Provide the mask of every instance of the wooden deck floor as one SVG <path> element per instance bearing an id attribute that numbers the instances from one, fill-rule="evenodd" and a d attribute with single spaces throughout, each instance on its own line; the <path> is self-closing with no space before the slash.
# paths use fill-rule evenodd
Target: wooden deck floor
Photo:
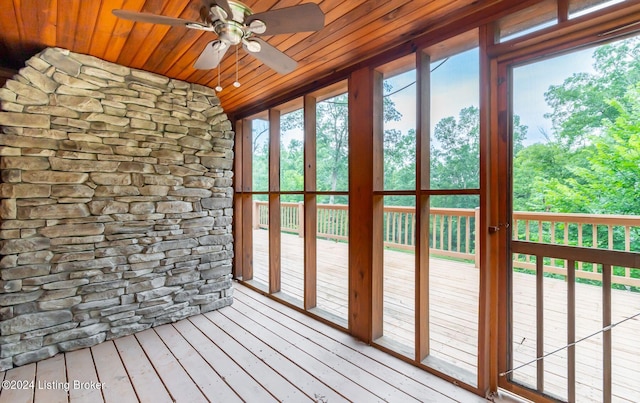
<path id="1" fill-rule="evenodd" d="M 39 402 L 154 402 L 235 402 L 306 401 L 329 402 L 349 401 L 362 402 L 386 401 L 481 402 L 485 400 L 413 366 L 357 341 L 344 333 L 316 321 L 236 283 L 233 305 L 220 310 L 144 331 L 138 334 L 106 342 L 94 347 L 58 355 L 49 359 L 0 373 L 0 379 L 7 381 L 26 381 L 28 386 L 20 390 L 4 388 L 0 390 L 0 403 Z"/>
<path id="2" fill-rule="evenodd" d="M 430 261 L 430 347 L 433 356 L 460 369 L 465 376 L 475 378 L 477 354 L 479 274 L 473 264 L 433 258 Z M 391 341 L 397 351 L 410 356 L 414 343 L 414 254 L 388 250 L 384 254 L 384 339 Z M 640 321 L 636 318 L 613 328 L 613 396 L 616 401 L 640 402 Z M 318 306 L 346 322 L 347 302 L 347 244 L 332 241 L 318 240 Z M 514 367 L 534 359 L 536 349 L 535 276 L 514 272 L 513 301 Z M 576 388 L 578 401 L 602 402 L 602 336 L 598 335 L 578 344 L 576 348 L 577 383 Z M 565 281 L 545 277 L 544 317 L 545 353 L 558 349 L 566 344 L 567 300 L 567 287 Z M 584 284 L 576 284 L 576 338 L 580 338 L 602 329 L 602 292 L 600 287 Z M 303 240 L 295 235 L 282 234 L 282 294 L 302 300 L 302 284 Z M 567 389 L 567 355 L 565 349 L 545 360 L 545 391 L 566 399 Z M 613 322 L 632 316 L 640 311 L 640 293 L 612 289 Z M 268 263 L 267 231 L 257 229 L 254 233 L 254 279 L 266 284 Z M 536 364 L 514 371 L 514 377 L 518 382 L 535 387 Z"/>

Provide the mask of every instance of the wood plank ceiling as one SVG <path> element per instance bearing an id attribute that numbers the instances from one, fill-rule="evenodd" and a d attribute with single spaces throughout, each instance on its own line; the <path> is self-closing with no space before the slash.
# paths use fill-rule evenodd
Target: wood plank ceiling
<path id="1" fill-rule="evenodd" d="M 241 114 L 243 110 L 259 107 L 264 102 L 315 82 L 393 47 L 416 45 L 409 42 L 437 27 L 466 19 L 487 18 L 519 2 L 511 0 L 309 0 L 247 0 L 246 4 L 256 13 L 312 1 L 318 4 L 325 14 L 325 27 L 318 32 L 277 35 L 263 38 L 298 62 L 298 68 L 292 73 L 280 76 L 240 49 L 238 62 L 240 88 L 233 88 L 236 69 L 234 52 L 228 52 L 221 64 L 222 90 L 218 95 L 228 115 Z M 48 46 L 57 46 L 124 65 L 211 87 L 217 86 L 217 70 L 196 70 L 192 66 L 206 44 L 215 38 L 215 34 L 186 28 L 132 22 L 116 18 L 110 11 L 117 9 L 148 12 L 192 20 L 199 20 L 200 0 L 5 0 L 0 8 L 0 68 L 18 70 L 34 54 Z"/>

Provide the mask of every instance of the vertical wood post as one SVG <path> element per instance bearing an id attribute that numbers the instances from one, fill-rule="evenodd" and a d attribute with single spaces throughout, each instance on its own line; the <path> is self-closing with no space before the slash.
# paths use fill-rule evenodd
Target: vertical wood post
<path id="1" fill-rule="evenodd" d="M 367 67 L 352 72 L 349 81 L 348 105 L 349 115 L 349 204 L 355 207 L 349 209 L 349 330 L 352 335 L 368 343 L 372 340 L 372 313 L 373 249 L 372 240 L 374 235 L 372 222 L 373 200 L 373 156 L 374 116 L 373 97 L 373 72 Z"/>
<path id="2" fill-rule="evenodd" d="M 242 223 L 243 227 L 242 232 L 242 278 L 244 282 L 253 279 L 253 217 L 258 217 L 254 212 L 254 207 L 252 195 L 248 192 L 252 192 L 252 146 L 253 142 L 252 133 L 253 133 L 251 120 L 243 120 L 241 136 L 242 136 L 242 164 L 243 168 L 242 173 Z"/>
<path id="3" fill-rule="evenodd" d="M 608 403 L 612 401 L 612 334 L 610 328 L 603 333 L 603 402 Z M 608 264 L 602 264 L 602 308 L 603 328 L 608 328 L 612 322 L 612 288 L 611 290 L 612 282 L 611 276 L 612 274 L 612 266 Z M 598 270 L 594 268 L 594 271 Z"/>
<path id="4" fill-rule="evenodd" d="M 316 246 L 317 226 L 317 201 L 315 193 L 316 187 L 316 99 L 308 94 L 304 99 L 304 189 L 305 193 L 304 198 L 304 219 L 301 224 L 304 235 L 304 308 L 308 310 L 317 305 L 317 250 Z"/>
<path id="5" fill-rule="evenodd" d="M 384 241 L 383 236 L 384 220 L 384 196 L 371 194 L 373 199 L 372 222 L 373 226 L 372 243 L 372 289 L 371 294 L 372 302 L 372 325 L 371 336 L 373 340 L 383 336 L 383 302 L 384 280 Z M 372 164 L 373 186 L 372 190 L 384 191 L 384 155 L 383 100 L 383 74 L 378 71 L 372 71 L 372 109 L 373 159 Z"/>
<path id="6" fill-rule="evenodd" d="M 416 225 L 418 229 L 416 235 L 415 286 L 415 317 L 416 335 L 415 358 L 419 363 L 426 358 L 430 351 L 429 317 L 429 253 L 430 199 L 428 194 L 423 194 L 423 190 L 430 190 L 430 96 L 431 92 L 430 79 L 430 56 L 423 51 L 417 51 L 416 56 L 416 77 L 417 83 L 416 106 L 417 110 L 416 143 L 417 162 L 416 167 Z"/>
<path id="7" fill-rule="evenodd" d="M 252 207 L 252 228 L 255 229 L 259 229 L 260 227 L 260 206 L 258 202 L 259 201 L 253 200 L 251 201 Z"/>
<path id="8" fill-rule="evenodd" d="M 276 293 L 280 291 L 281 287 L 281 216 L 280 185 L 280 111 L 276 109 L 269 109 L 269 202 L 268 206 L 269 224 L 269 293 Z"/>
<path id="9" fill-rule="evenodd" d="M 304 201 L 303 203 L 302 201 L 298 203 L 297 215 L 298 213 L 298 233 L 299 237 L 303 238 L 304 236 L 304 232 L 305 228 L 304 223 Z"/>
<path id="10" fill-rule="evenodd" d="M 474 213 L 474 221 L 475 219 L 474 228 L 474 257 L 475 267 L 478 268 L 480 267 L 480 211 L 480 207 L 476 207 Z"/>
<path id="11" fill-rule="evenodd" d="M 234 242 L 233 277 L 237 279 L 242 278 L 243 257 L 243 235 L 244 225 L 243 227 L 242 200 L 243 154 L 243 120 L 239 120 L 235 122 L 235 129 L 237 134 L 234 144 L 234 156 L 235 154 L 234 165 L 235 172 L 234 179 L 234 209 L 233 220 Z"/>

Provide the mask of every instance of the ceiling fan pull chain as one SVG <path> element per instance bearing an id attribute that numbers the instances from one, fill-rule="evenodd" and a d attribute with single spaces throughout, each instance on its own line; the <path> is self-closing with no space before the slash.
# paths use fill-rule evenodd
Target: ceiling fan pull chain
<path id="1" fill-rule="evenodd" d="M 235 53 L 236 53 L 235 71 L 235 75 L 236 73 L 234 84 L 233 82 L 234 87 L 239 88 L 241 84 L 240 85 L 238 74 L 238 45 L 236 45 Z"/>
<path id="2" fill-rule="evenodd" d="M 218 82 L 216 88 L 215 86 L 215 91 L 217 92 L 221 92 L 223 88 L 221 87 L 220 80 L 220 64 L 218 64 L 217 68 Z"/>

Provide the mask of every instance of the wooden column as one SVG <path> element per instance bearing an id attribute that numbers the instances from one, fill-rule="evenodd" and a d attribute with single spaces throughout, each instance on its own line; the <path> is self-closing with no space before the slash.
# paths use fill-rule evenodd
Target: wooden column
<path id="1" fill-rule="evenodd" d="M 383 301 L 384 279 L 384 242 L 383 233 L 384 223 L 383 219 L 384 211 L 384 195 L 373 195 L 373 213 L 372 278 L 372 341 L 383 336 Z M 373 191 L 384 191 L 384 132 L 383 109 L 383 74 L 378 71 L 373 71 L 373 95 L 373 109 L 372 113 L 373 121 Z"/>
<path id="2" fill-rule="evenodd" d="M 430 83 L 430 56 L 419 50 L 416 54 L 416 77 L 418 90 L 416 96 L 417 119 L 416 126 L 416 151 L 417 155 L 416 172 L 416 226 L 418 230 L 416 234 L 415 281 L 415 317 L 416 335 L 415 358 L 419 363 L 426 358 L 430 350 L 429 319 L 429 222 L 430 200 L 428 194 L 423 194 L 423 190 L 430 190 L 430 96 L 431 92 Z"/>
<path id="3" fill-rule="evenodd" d="M 311 309 L 317 305 L 317 257 L 316 240 L 317 216 L 316 185 L 316 98 L 306 95 L 304 101 L 304 193 L 304 309 Z"/>
<path id="4" fill-rule="evenodd" d="M 495 184 L 491 180 L 491 162 L 492 142 L 491 133 L 495 133 L 492 116 L 497 112 L 494 100 L 496 92 L 493 86 L 498 84 L 494 77 L 496 65 L 492 64 L 487 54 L 487 48 L 494 43 L 494 37 L 495 29 L 493 25 L 480 26 L 479 33 L 480 65 L 480 139 L 479 143 L 480 159 L 480 207 L 476 210 L 475 219 L 475 259 L 479 272 L 478 365 L 478 388 L 486 395 L 490 392 L 496 392 L 498 387 L 498 337 L 490 337 L 498 333 L 497 313 L 498 309 L 498 278 L 497 265 L 491 265 L 485 260 L 489 255 L 486 250 L 487 244 L 486 218 L 492 198 L 490 191 Z"/>
<path id="5" fill-rule="evenodd" d="M 374 113 L 373 92 L 374 83 L 372 69 L 362 68 L 352 73 L 349 80 L 349 198 L 349 330 L 352 335 L 368 343 L 372 340 L 373 297 L 372 293 L 373 283 L 373 217 L 373 144 L 374 130 L 373 117 Z"/>
<path id="6" fill-rule="evenodd" d="M 486 209 L 480 216 L 486 221 L 481 222 L 481 244 L 484 248 L 484 258 L 481 252 L 481 269 L 483 263 L 487 265 L 487 269 L 496 276 L 492 286 L 490 322 L 492 331 L 497 329 L 498 338 L 491 338 L 490 347 L 492 353 L 498 351 L 498 373 L 506 372 L 514 364 L 509 358 L 510 338 L 509 333 L 513 318 L 509 308 L 511 301 L 511 277 L 510 230 L 499 231 L 489 235 L 488 226 L 498 226 L 500 222 L 506 223 L 511 221 L 511 209 L 509 193 L 511 189 L 509 181 L 510 177 L 510 144 L 508 140 L 508 120 L 510 116 L 510 99 L 509 93 L 511 85 L 506 63 L 499 64 L 493 59 L 490 66 L 490 76 L 492 92 L 490 98 L 491 105 L 489 147 L 489 160 L 487 164 L 487 174 L 488 188 L 485 194 L 487 200 L 483 202 Z M 509 377 L 498 379 L 500 386 L 507 386 Z"/>
<path id="7" fill-rule="evenodd" d="M 242 148 L 242 192 L 242 245 L 242 278 L 244 282 L 253 279 L 253 230 L 252 226 L 253 204 L 252 194 L 248 193 L 252 191 L 252 122 L 249 120 L 243 120 L 241 134 L 243 147 Z"/>
<path id="8" fill-rule="evenodd" d="M 243 228 L 242 219 L 243 215 L 242 200 L 242 188 L 243 156 L 242 152 L 243 146 L 243 137 L 240 133 L 243 133 L 243 120 L 239 120 L 235 122 L 235 131 L 241 135 L 236 136 L 234 144 L 234 207 L 233 223 L 234 241 L 234 254 L 233 277 L 237 279 L 242 278 L 243 256 Z"/>
<path id="9" fill-rule="evenodd" d="M 269 109 L 269 116 L 269 204 L 268 208 L 269 214 L 269 293 L 276 293 L 280 291 L 281 287 L 281 221 L 280 190 L 280 111 L 276 109 Z"/>

